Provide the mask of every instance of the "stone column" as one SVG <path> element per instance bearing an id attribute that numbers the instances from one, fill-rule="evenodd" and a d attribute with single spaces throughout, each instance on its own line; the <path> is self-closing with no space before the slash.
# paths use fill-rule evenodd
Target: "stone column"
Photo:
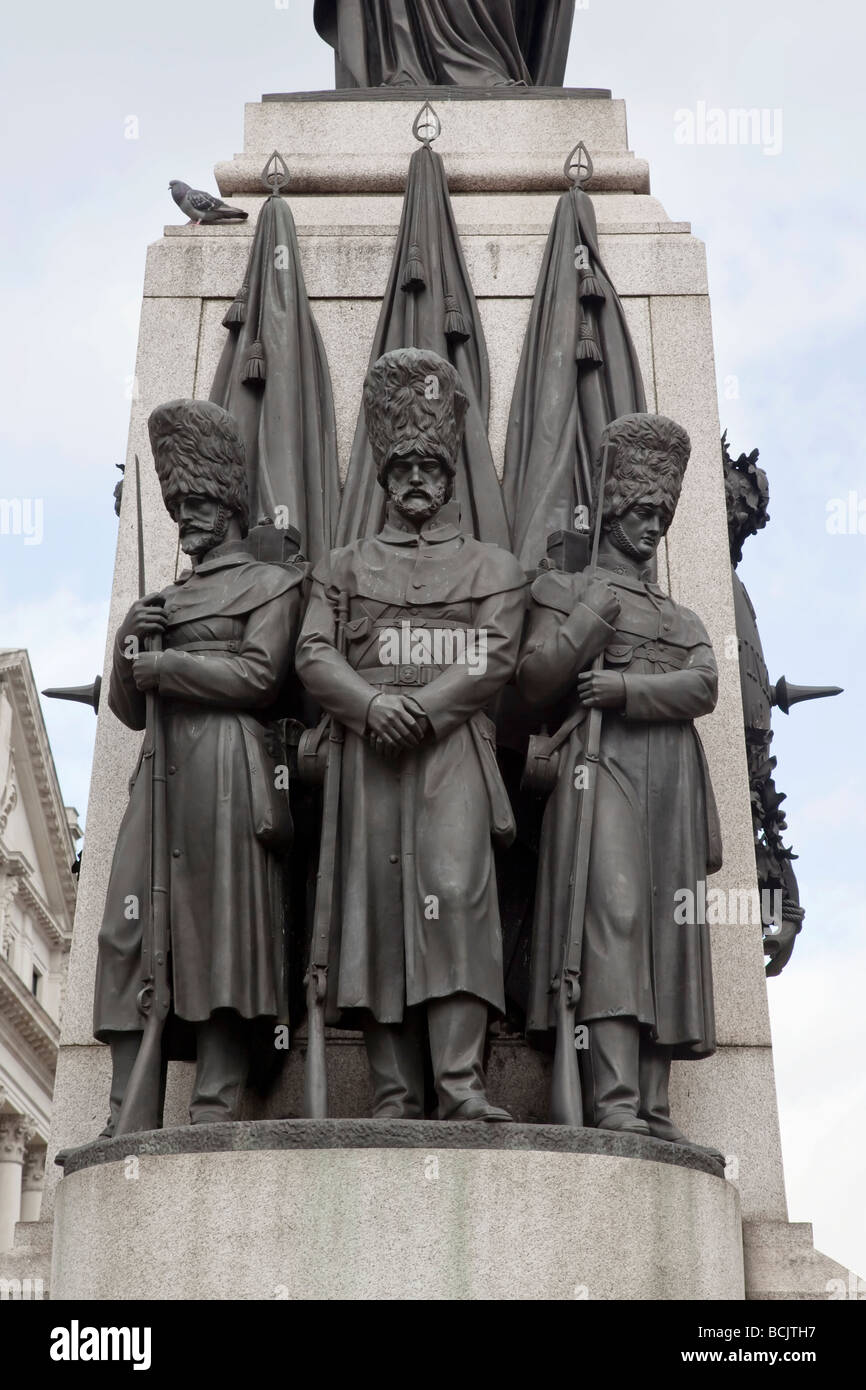
<path id="1" fill-rule="evenodd" d="M 0 1118 L 0 1253 L 13 1247 L 15 1225 L 20 1219 L 21 1209 L 22 1170 L 25 1150 L 33 1132 L 32 1121 L 18 1114 L 2 1114 Z"/>
<path id="2" fill-rule="evenodd" d="M 42 1201 L 42 1193 L 44 1188 L 47 1150 L 44 1145 L 28 1148 L 24 1162 L 22 1182 L 20 1222 L 35 1222 L 39 1220 Z"/>

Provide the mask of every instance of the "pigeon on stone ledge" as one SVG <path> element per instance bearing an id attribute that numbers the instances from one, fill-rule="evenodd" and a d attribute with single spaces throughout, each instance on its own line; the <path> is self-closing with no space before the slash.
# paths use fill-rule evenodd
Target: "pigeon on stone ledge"
<path id="1" fill-rule="evenodd" d="M 248 219 L 248 213 L 240 208 L 232 206 L 204 191 L 193 189 L 183 181 L 171 180 L 169 187 L 174 201 L 180 209 L 190 220 L 191 225 L 206 225 L 230 221 L 242 221 Z"/>

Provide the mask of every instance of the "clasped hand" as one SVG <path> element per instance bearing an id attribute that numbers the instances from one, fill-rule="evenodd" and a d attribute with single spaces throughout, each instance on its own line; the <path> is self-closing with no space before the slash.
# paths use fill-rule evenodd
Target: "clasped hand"
<path id="1" fill-rule="evenodd" d="M 367 719 L 367 732 L 371 743 L 376 751 L 390 757 L 417 746 L 425 737 L 430 723 L 421 708 L 411 697 L 384 693 L 376 696 L 369 708 Z"/>

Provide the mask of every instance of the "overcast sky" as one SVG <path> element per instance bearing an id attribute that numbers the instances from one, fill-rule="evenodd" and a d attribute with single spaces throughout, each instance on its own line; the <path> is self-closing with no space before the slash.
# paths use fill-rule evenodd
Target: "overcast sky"
<path id="1" fill-rule="evenodd" d="M 740 572 L 756 605 L 771 677 L 847 687 L 832 705 L 806 705 L 776 718 L 777 785 L 789 795 L 789 826 L 807 920 L 792 962 L 770 991 L 791 1219 L 813 1221 L 817 1247 L 866 1275 L 866 1008 L 864 741 L 861 717 L 866 573 L 866 534 L 828 532 L 828 506 L 854 492 L 865 513 L 863 364 L 866 360 L 862 87 L 863 8 L 852 0 L 733 0 L 713 6 L 686 0 L 591 0 L 577 12 L 567 85 L 608 87 L 627 102 L 631 148 L 650 163 L 654 191 L 674 219 L 689 220 L 708 248 L 721 413 L 735 453 L 758 446 L 771 483 L 771 525 L 748 544 Z M 0 66 L 5 185 L 0 300 L 3 307 L 0 496 L 44 499 L 44 542 L 0 536 L 0 645 L 28 647 L 39 685 L 82 683 L 101 669 L 116 530 L 111 495 L 125 447 L 146 245 L 178 218 L 165 188 L 170 177 L 213 188 L 212 166 L 242 148 L 243 103 L 268 92 L 332 86 L 332 57 L 312 28 L 312 0 L 151 0 L 145 5 L 46 2 L 7 14 Z M 85 708 L 49 706 L 45 712 L 65 799 L 85 812 L 94 722 Z M 682 111 L 698 112 L 705 107 L 757 107 L 767 112 L 767 145 L 685 145 L 676 139 Z M 138 140 L 125 139 L 130 115 L 138 118 Z"/>

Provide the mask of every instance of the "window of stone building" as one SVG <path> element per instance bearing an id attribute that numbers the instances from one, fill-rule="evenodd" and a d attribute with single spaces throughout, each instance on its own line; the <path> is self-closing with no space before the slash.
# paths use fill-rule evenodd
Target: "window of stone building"
<path id="1" fill-rule="evenodd" d="M 40 986 L 42 978 L 42 974 L 35 966 L 32 971 L 31 990 L 32 993 L 38 1000 L 40 996 Z"/>

